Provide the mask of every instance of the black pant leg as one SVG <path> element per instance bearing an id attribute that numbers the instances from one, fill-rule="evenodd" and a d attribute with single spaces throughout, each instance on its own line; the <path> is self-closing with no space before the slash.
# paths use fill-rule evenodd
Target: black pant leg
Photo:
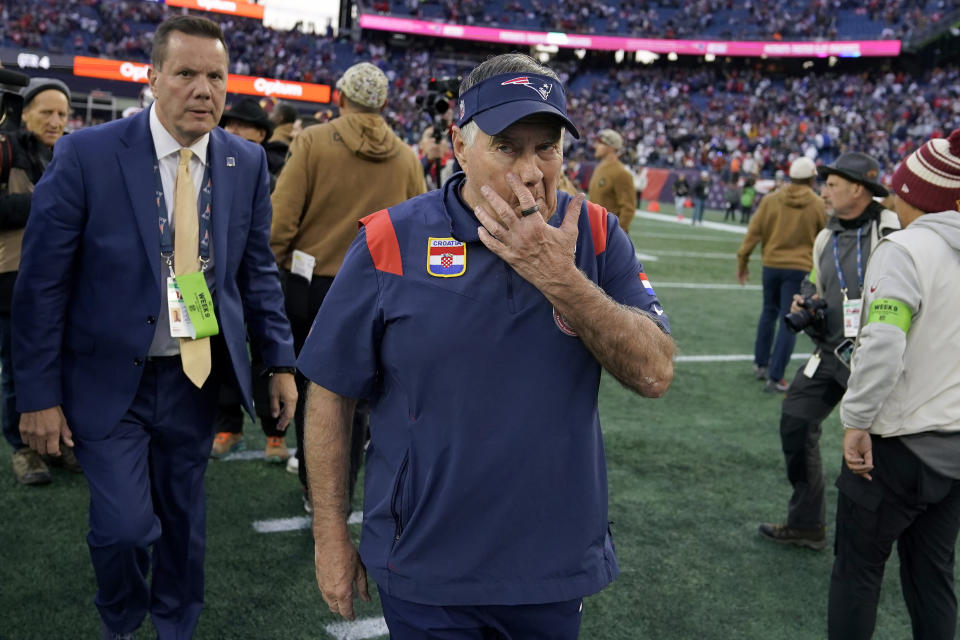
<path id="1" fill-rule="evenodd" d="M 911 620 L 914 640 L 930 640 L 955 637 L 957 625 L 957 602 L 954 586 L 955 549 L 960 527 L 960 481 L 941 476 L 919 461 L 917 500 L 920 505 L 915 518 L 898 539 L 898 550 L 900 565 L 901 588 Z M 905 455 L 914 455 L 907 448 L 903 447 Z"/>
<path id="2" fill-rule="evenodd" d="M 843 465 L 837 484 L 841 488 L 838 497 L 835 539 L 835 554 L 828 595 L 828 640 L 868 640 L 872 637 L 876 621 L 877 609 L 886 560 L 889 556 L 897 531 L 882 530 L 878 510 L 880 502 L 880 487 L 852 473 Z"/>
<path id="3" fill-rule="evenodd" d="M 309 283 L 302 277 L 283 271 L 282 278 L 284 289 L 286 310 L 293 334 L 295 353 L 299 354 L 312 326 L 314 319 L 322 304 L 323 300 L 333 281 L 332 277 L 314 276 Z M 303 452 L 303 428 L 308 381 L 298 372 L 296 376 L 298 391 L 298 400 L 295 412 L 295 432 L 297 444 L 298 476 L 303 487 L 307 487 L 307 474 L 305 458 Z"/>
<path id="4" fill-rule="evenodd" d="M 215 433 L 225 432 L 237 434 L 242 433 L 243 417 L 242 399 L 239 391 L 230 382 L 226 382 L 220 387 L 215 424 Z"/>
<path id="5" fill-rule="evenodd" d="M 787 526 L 807 529 L 821 527 L 826 523 L 824 494 L 825 488 L 823 469 L 819 446 L 822 423 L 842 398 L 845 388 L 837 382 L 834 373 L 834 363 L 824 360 L 811 377 L 807 377 L 803 372 L 805 365 L 799 368 L 786 394 L 782 407 L 780 426 L 781 444 L 785 459 L 787 475 L 793 489 L 788 505 Z"/>
<path id="6" fill-rule="evenodd" d="M 956 602 L 953 586 L 954 549 L 960 527 L 960 482 L 941 476 L 928 467 L 898 438 L 881 438 L 874 435 L 872 439 L 874 463 L 871 482 L 855 475 L 844 466 L 837 484 L 840 491 L 837 515 L 836 555 L 831 578 L 828 612 L 828 624 L 831 640 L 869 638 L 874 628 L 884 565 L 896 540 L 901 563 L 901 586 L 911 619 L 914 640 L 952 639 L 956 632 Z"/>

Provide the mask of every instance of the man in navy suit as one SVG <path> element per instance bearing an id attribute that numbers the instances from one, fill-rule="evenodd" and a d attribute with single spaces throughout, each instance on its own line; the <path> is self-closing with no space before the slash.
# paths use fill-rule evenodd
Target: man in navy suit
<path id="1" fill-rule="evenodd" d="M 271 412 L 285 427 L 296 404 L 292 339 L 269 241 L 271 214 L 266 157 L 262 148 L 216 128 L 225 103 L 228 56 L 222 32 L 214 22 L 191 16 L 174 16 L 156 30 L 149 82 L 156 100 L 151 108 L 132 118 L 84 130 L 61 140 L 42 180 L 36 186 L 14 298 L 14 365 L 23 440 L 40 453 L 58 455 L 62 443 L 73 446 L 88 480 L 91 495 L 88 542 L 98 584 L 97 603 L 104 638 L 131 638 L 149 610 L 160 639 L 192 637 L 202 607 L 205 536 L 204 474 L 213 436 L 213 418 L 220 383 L 238 385 L 248 410 L 252 411 L 249 361 L 245 340 L 247 329 L 271 371 Z M 219 330 L 202 349 L 202 372 L 194 366 L 200 339 L 174 336 L 183 310 L 175 297 L 168 303 L 173 274 L 181 285 L 181 223 L 185 233 L 199 233 L 191 262 L 211 295 Z M 199 214 L 185 225 L 183 212 L 196 194 Z"/>

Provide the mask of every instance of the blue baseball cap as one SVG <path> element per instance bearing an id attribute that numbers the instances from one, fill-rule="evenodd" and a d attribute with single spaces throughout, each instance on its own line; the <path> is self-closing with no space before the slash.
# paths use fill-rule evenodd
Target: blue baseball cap
<path id="1" fill-rule="evenodd" d="M 481 82 L 467 90 L 458 100 L 458 127 L 462 127 L 473 119 L 487 135 L 497 135 L 516 122 L 528 116 L 541 113 L 557 116 L 565 127 L 575 138 L 580 139 L 579 131 L 567 115 L 565 94 L 561 82 L 548 76 L 530 73 L 515 72 L 496 75 Z"/>

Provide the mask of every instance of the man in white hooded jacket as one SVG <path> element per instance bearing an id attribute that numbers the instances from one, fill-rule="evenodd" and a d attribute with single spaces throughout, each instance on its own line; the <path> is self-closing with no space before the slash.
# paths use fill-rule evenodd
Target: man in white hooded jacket
<path id="1" fill-rule="evenodd" d="M 845 428 L 843 450 L 845 465 L 837 482 L 839 490 L 834 563 L 829 593 L 828 626 L 831 640 L 870 638 L 873 633 L 884 566 L 895 540 L 898 546 L 902 590 L 911 619 L 914 639 L 954 638 L 957 626 L 957 604 L 953 584 L 955 547 L 960 527 L 960 296 L 956 295 L 960 271 L 960 136 L 958 129 L 947 139 L 932 139 L 908 157 L 895 172 L 892 185 L 898 213 L 924 213 L 907 228 L 882 239 L 868 265 L 863 294 L 862 322 L 847 392 L 841 404 L 841 419 Z"/>

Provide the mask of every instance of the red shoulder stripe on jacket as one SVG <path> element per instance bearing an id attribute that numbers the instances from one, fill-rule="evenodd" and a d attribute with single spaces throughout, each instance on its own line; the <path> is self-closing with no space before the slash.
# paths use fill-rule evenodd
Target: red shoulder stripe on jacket
<path id="1" fill-rule="evenodd" d="M 367 246 L 376 269 L 382 271 L 400 276 L 403 275 L 401 254 L 395 230 L 387 209 L 383 209 L 361 219 L 358 225 L 366 228 L 366 238 Z"/>
<path id="2" fill-rule="evenodd" d="M 607 222 L 607 210 L 600 205 L 587 201 L 587 211 L 596 255 L 603 253 L 606 248 Z"/>

